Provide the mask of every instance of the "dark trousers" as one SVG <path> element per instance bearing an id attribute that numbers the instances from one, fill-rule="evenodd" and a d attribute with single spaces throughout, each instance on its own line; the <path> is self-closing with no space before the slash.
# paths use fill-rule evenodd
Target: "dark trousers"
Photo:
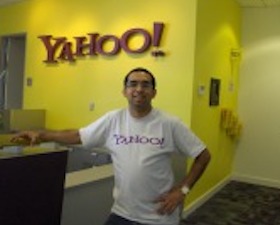
<path id="1" fill-rule="evenodd" d="M 119 216 L 113 213 L 108 217 L 108 219 L 104 225 L 149 225 L 147 224 L 143 224 L 138 222 L 132 221 L 129 220 Z"/>

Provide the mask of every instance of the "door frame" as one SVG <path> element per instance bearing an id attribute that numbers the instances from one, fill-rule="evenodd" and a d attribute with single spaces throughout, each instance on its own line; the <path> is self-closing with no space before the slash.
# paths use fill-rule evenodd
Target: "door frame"
<path id="1" fill-rule="evenodd" d="M 23 94 L 24 88 L 25 66 L 26 44 L 26 33 L 15 33 L 17 34 L 12 34 L 0 36 L 0 71 L 6 70 L 4 81 L 4 84 L 0 84 L 0 88 L 5 88 L 1 91 L 4 95 L 2 100 L 3 104 L 0 105 L 2 109 L 23 109 Z"/>

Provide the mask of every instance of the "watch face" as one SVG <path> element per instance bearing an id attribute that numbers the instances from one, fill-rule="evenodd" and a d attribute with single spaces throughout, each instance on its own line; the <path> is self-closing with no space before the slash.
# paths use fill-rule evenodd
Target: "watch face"
<path id="1" fill-rule="evenodd" d="M 187 194 L 189 192 L 189 188 L 187 186 L 183 186 L 181 189 L 181 190 L 183 194 Z"/>

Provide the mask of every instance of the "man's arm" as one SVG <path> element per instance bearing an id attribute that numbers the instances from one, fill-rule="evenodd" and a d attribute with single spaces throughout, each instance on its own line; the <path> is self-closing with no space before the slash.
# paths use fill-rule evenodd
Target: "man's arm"
<path id="1" fill-rule="evenodd" d="M 209 149 L 204 149 L 195 159 L 188 174 L 185 178 L 181 183 L 181 187 L 184 186 L 188 186 L 186 187 L 192 188 L 199 179 L 205 170 L 209 162 L 210 162 L 211 156 L 208 150 Z"/>
<path id="2" fill-rule="evenodd" d="M 160 208 L 158 209 L 158 213 L 161 214 L 171 214 L 179 205 L 183 203 L 184 200 L 186 195 L 182 191 L 182 187 L 184 186 L 190 189 L 192 188 L 199 179 L 205 170 L 209 162 L 210 162 L 211 156 L 207 148 L 206 148 L 196 157 L 187 176 L 184 178 L 180 184 L 175 186 L 168 192 L 159 197 L 160 198 L 156 201 L 160 203 Z"/>
<path id="3" fill-rule="evenodd" d="M 63 144 L 80 144 L 81 142 L 80 136 L 78 130 L 74 130 L 54 131 L 47 131 L 43 130 L 45 131 L 23 131 L 16 134 L 11 138 L 11 142 L 18 143 L 23 143 L 32 145 L 41 143 L 42 142 L 51 142 L 49 141 L 57 142 Z"/>

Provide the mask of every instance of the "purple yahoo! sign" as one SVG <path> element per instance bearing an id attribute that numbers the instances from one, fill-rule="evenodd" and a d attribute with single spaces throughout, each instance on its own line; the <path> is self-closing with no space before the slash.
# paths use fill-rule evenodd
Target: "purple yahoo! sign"
<path id="1" fill-rule="evenodd" d="M 130 54 L 138 54 L 143 53 L 148 50 L 152 46 L 157 49 L 152 51 L 152 56 L 156 57 L 165 55 L 165 53 L 157 48 L 160 48 L 162 33 L 163 33 L 164 25 L 162 22 L 154 22 L 153 29 L 153 33 L 151 34 L 146 30 L 142 28 L 136 28 L 130 29 L 123 33 L 120 38 L 114 35 L 101 35 L 98 33 L 89 33 L 85 36 L 79 36 L 75 37 L 73 42 L 69 41 L 66 37 L 54 37 L 51 35 L 42 35 L 38 37 L 43 43 L 46 49 L 47 53 L 46 60 L 45 58 L 44 62 L 49 63 L 56 63 L 60 60 L 68 61 L 72 62 L 76 60 L 77 57 L 85 56 L 87 55 L 94 56 L 98 55 L 113 56 L 119 53 L 121 49 Z M 139 47 L 132 49 L 129 43 L 132 38 L 137 35 L 143 36 L 143 43 L 139 43 Z M 112 46 L 112 48 L 108 50 L 104 46 L 109 42 Z"/>
<path id="2" fill-rule="evenodd" d="M 150 137 L 143 136 L 137 135 L 131 136 L 127 136 L 116 134 L 114 136 L 116 142 L 114 142 L 118 145 L 122 144 L 127 145 L 132 143 L 147 144 L 156 145 L 162 147 L 164 143 L 164 138 Z"/>

